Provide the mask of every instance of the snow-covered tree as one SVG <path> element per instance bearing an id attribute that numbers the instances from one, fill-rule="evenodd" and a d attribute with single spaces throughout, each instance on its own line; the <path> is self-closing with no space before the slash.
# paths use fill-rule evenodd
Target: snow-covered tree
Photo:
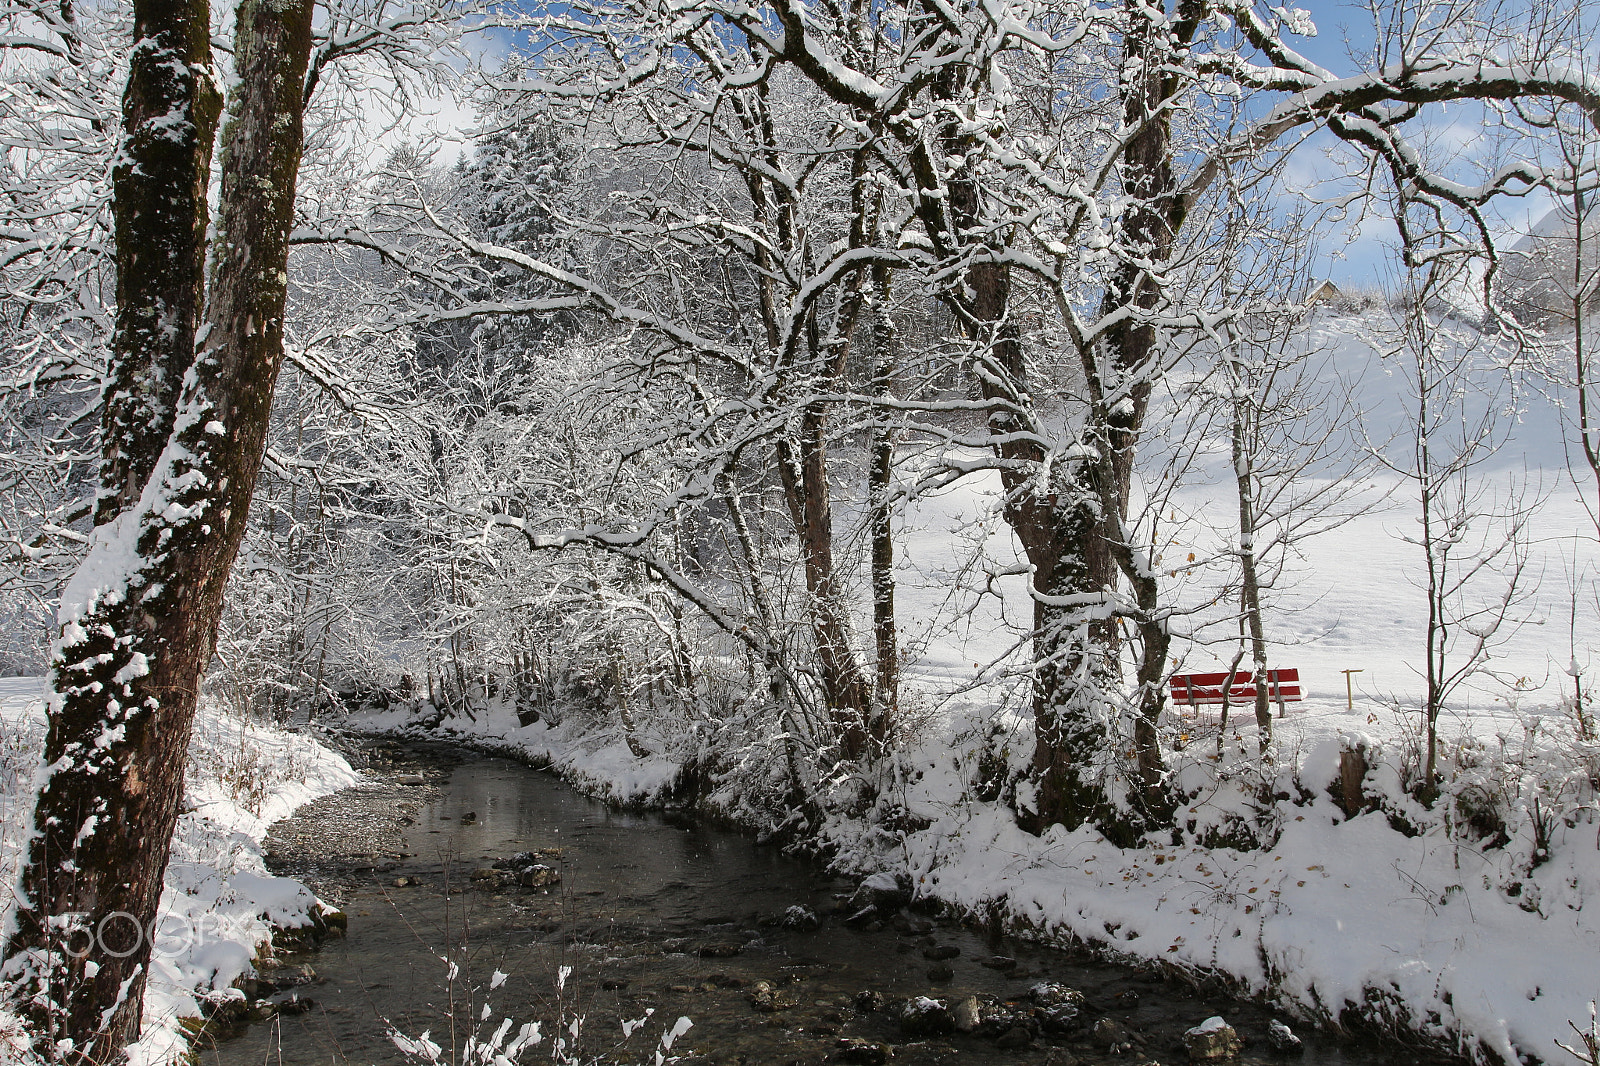
<path id="1" fill-rule="evenodd" d="M 536 109 L 566 110 L 621 146 L 661 137 L 716 166 L 737 166 L 710 129 L 748 100 L 800 76 L 816 101 L 808 154 L 818 168 L 845 155 L 861 161 L 885 221 L 866 242 L 811 242 L 817 263 L 781 322 L 777 348 L 802 352 L 814 309 L 840 299 L 873 263 L 916 275 L 943 299 L 968 337 L 970 365 L 989 420 L 984 445 L 1006 488 L 1005 514 L 1027 558 L 1032 596 L 1035 752 L 1020 801 L 1031 824 L 1097 822 L 1125 838 L 1170 817 L 1158 723 L 1170 637 L 1152 550 L 1131 525 L 1130 489 L 1152 389 L 1189 333 L 1237 312 L 1204 307 L 1186 280 L 1218 217 L 1211 209 L 1221 174 L 1252 166 L 1262 182 L 1303 132 L 1324 128 L 1394 175 L 1459 240 L 1487 240 L 1484 203 L 1546 179 L 1537 161 L 1473 171 L 1432 169 L 1412 144 L 1435 104 L 1541 97 L 1580 114 L 1594 111 L 1593 88 L 1561 39 L 1507 32 L 1509 14 L 1447 4 L 1379 9 L 1377 43 L 1365 69 L 1334 73 L 1294 49 L 1294 37 L 1315 32 L 1307 13 L 1187 0 L 1165 8 L 1145 5 L 957 8 L 916 3 L 860 7 L 775 3 L 664 8 L 636 0 L 568 7 L 547 16 L 537 71 L 496 84 Z M 728 358 L 733 343 L 667 303 L 637 315 L 607 280 L 528 261 L 524 268 L 651 330 L 682 357 Z M 1035 305 L 1051 313 L 1085 384 L 1065 419 L 1030 347 L 1021 311 Z M 744 240 L 733 219 L 661 206 L 658 214 L 603 231 L 659 255 L 709 224 Z M 792 173 L 753 151 L 749 163 L 787 197 L 800 191 Z M 1121 619 L 1132 623 L 1131 680 L 1122 681 Z"/>
<path id="2" fill-rule="evenodd" d="M 27 145 L 43 159 L 81 143 L 88 162 L 72 192 L 105 202 L 107 187 L 94 162 L 109 170 L 110 240 L 97 246 L 57 236 L 81 230 L 59 186 L 36 214 L 3 208 L 8 237 L 24 236 L 12 261 L 64 283 L 79 257 L 96 253 L 95 269 L 115 278 L 115 327 L 84 373 L 99 386 L 99 486 L 84 554 L 60 595 L 59 634 L 52 648 L 49 728 L 32 835 L 5 952 L 5 975 L 46 1056 L 80 1062 L 120 1062 L 124 1045 L 137 1036 L 151 944 L 142 933 L 154 918 L 179 803 L 196 700 L 216 639 L 224 586 L 241 541 L 268 433 L 274 383 L 282 360 L 287 264 L 307 100 L 335 69 L 358 70 L 367 58 L 402 66 L 447 9 L 326 10 L 318 37 L 312 0 L 274 4 L 247 0 L 236 10 L 214 242 L 207 241 L 213 141 L 223 102 L 206 0 L 139 0 L 133 6 L 119 137 L 106 132 L 116 114 L 103 108 L 105 86 L 81 68 L 83 34 L 69 4 L 9 10 L 5 44 L 39 51 L 53 70 L 38 80 L 73 98 L 63 145 Z M 77 289 L 66 307 L 91 306 Z M 30 300 L 39 303 L 51 289 L 34 286 Z"/>
<path id="3" fill-rule="evenodd" d="M 1414 783 L 1420 796 L 1429 801 L 1437 794 L 1438 722 L 1456 690 L 1473 676 L 1491 672 L 1490 655 L 1524 621 L 1521 611 L 1529 594 L 1527 568 L 1528 525 L 1541 487 L 1508 475 L 1502 488 L 1478 478 L 1506 438 L 1511 385 L 1491 339 L 1472 326 L 1453 321 L 1446 299 L 1460 293 L 1460 262 L 1442 256 L 1408 272 L 1404 297 L 1384 353 L 1405 381 L 1406 424 L 1391 446 L 1374 449 L 1384 467 L 1401 477 L 1416 501 L 1416 528 L 1400 535 L 1423 555 L 1422 587 L 1427 607 L 1421 712 L 1424 752 L 1421 781 Z"/>

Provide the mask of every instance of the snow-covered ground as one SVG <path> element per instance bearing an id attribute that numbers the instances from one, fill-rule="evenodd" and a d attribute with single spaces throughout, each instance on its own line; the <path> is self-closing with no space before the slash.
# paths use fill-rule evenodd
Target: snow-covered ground
<path id="1" fill-rule="evenodd" d="M 1215 731 L 1173 762 L 1193 804 L 1179 819 L 1225 828 L 1232 813 L 1248 817 L 1261 793 L 1277 793 L 1274 844 L 1260 849 L 1160 843 L 1124 851 L 1088 828 L 1029 836 L 1002 806 L 970 801 L 981 731 L 946 722 L 907 762 L 921 771 L 898 797 L 907 812 L 929 824 L 893 842 L 853 840 L 848 826 L 834 827 L 859 864 L 906 870 L 923 891 L 979 913 L 1001 912 L 1045 936 L 1087 941 L 1126 959 L 1222 974 L 1302 1017 L 1333 1022 L 1349 1007 L 1475 1054 L 1486 1050 L 1509 1062 L 1521 1051 L 1554 1063 L 1567 1059 L 1553 1041 L 1573 1038 L 1568 1022 L 1587 1022 L 1590 1002 L 1600 993 L 1600 835 L 1592 797 L 1600 765 L 1600 744 L 1574 754 L 1570 737 L 1505 725 L 1487 744 L 1510 757 L 1482 772 L 1482 781 L 1506 784 L 1522 776 L 1524 806 L 1539 774 L 1546 799 L 1566 799 L 1566 816 L 1551 819 L 1547 857 L 1538 862 L 1532 823 L 1511 821 L 1505 845 L 1490 849 L 1402 794 L 1390 761 L 1369 776 L 1368 788 L 1383 794 L 1384 809 L 1347 818 L 1335 801 L 1341 733 L 1360 731 L 1393 761 L 1405 750 L 1405 726 L 1382 709 L 1318 707 L 1280 723 L 1282 761 L 1267 771 L 1257 766 L 1253 726 L 1214 756 Z M 1587 811 L 1572 810 L 1579 793 L 1587 799 Z M 1410 815 L 1410 828 L 1389 815 Z"/>
<path id="2" fill-rule="evenodd" d="M 361 780 L 342 757 L 308 737 L 243 721 L 204 703 L 197 719 L 185 794 L 186 807 L 179 820 L 156 927 L 154 954 L 144 1007 L 144 1032 L 130 1059 L 135 1066 L 175 1063 L 188 1050 L 179 1019 L 200 1016 L 202 998 L 234 994 L 231 984 L 249 969 L 258 947 L 269 939 L 273 926 L 304 925 L 315 898 L 300 882 L 268 874 L 260 846 L 271 823 L 290 814 L 299 805 Z M 36 678 L 0 678 L 0 882 L 14 886 L 32 802 L 32 785 L 44 737 L 42 681 Z"/>

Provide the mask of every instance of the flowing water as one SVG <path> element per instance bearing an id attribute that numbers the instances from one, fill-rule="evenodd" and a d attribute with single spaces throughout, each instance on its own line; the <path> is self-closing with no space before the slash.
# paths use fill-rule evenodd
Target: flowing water
<path id="1" fill-rule="evenodd" d="M 1244 1039 L 1243 1063 L 1416 1064 L 1417 1055 L 1334 1042 L 1301 1025 L 1306 1050 L 1286 1057 L 1268 1049 L 1269 1011 L 1163 981 L 1160 976 L 986 934 L 951 920 L 902 912 L 882 922 L 848 925 L 839 900 L 856 886 L 806 862 L 685 817 L 620 813 L 584 797 L 550 775 L 504 759 L 410 747 L 400 755 L 426 770 L 438 785 L 335 797 L 299 815 L 297 831 L 305 838 L 351 831 L 365 802 L 404 836 L 371 843 L 377 858 L 325 857 L 287 866 L 341 904 L 349 916 L 349 934 L 289 963 L 309 963 L 317 980 L 274 998 L 300 997 L 310 1008 L 246 1026 L 204 1048 L 200 1061 L 231 1065 L 408 1062 L 385 1033 L 428 1034 L 450 1062 L 470 1033 L 540 1021 L 545 1040 L 521 1061 L 549 1062 L 551 1037 L 582 1018 L 575 1042 L 583 1056 L 628 1063 L 653 1061 L 658 1038 L 682 1015 L 694 1023 L 671 1051 L 689 1063 L 772 1064 L 872 1061 L 888 1046 L 894 1063 L 1183 1063 L 1183 1031 L 1220 1013 Z M 928 995 L 952 1004 L 974 995 L 987 1013 L 1026 1011 L 1029 988 L 1045 980 L 1083 993 L 1079 1024 L 1052 1033 L 993 1022 L 977 1032 L 917 1036 L 903 1031 L 896 1010 L 908 998 Z M 560 883 L 538 888 L 505 885 L 482 876 L 494 861 L 529 850 L 560 872 Z M 620 1049 L 621 1021 L 648 1017 L 647 1023 Z M 821 918 L 816 927 L 791 907 L 805 907 Z M 558 974 L 572 968 L 559 992 Z"/>

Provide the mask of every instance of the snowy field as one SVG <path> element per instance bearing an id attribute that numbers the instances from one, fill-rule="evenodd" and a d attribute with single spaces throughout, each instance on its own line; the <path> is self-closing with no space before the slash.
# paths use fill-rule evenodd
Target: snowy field
<path id="1" fill-rule="evenodd" d="M 1298 668 L 1309 697 L 1300 712 L 1328 716 L 1346 710 L 1346 669 L 1352 670 L 1359 718 L 1419 705 L 1427 612 L 1422 549 L 1408 542 L 1419 530 L 1415 487 L 1390 473 L 1367 471 L 1353 485 L 1338 528 L 1297 543 L 1282 577 L 1263 596 L 1272 665 Z M 1514 482 L 1537 507 L 1528 528 L 1528 556 L 1519 597 L 1487 673 L 1469 681 L 1454 702 L 1458 726 L 1505 715 L 1513 702 L 1526 710 L 1552 707 L 1573 691 L 1567 669 L 1574 660 L 1586 671 L 1600 642 L 1596 525 L 1583 500 L 1595 507 L 1597 486 L 1569 475 L 1562 413 L 1548 398 L 1526 389 L 1493 398 L 1508 407 L 1493 456 L 1474 472 L 1474 482 L 1503 497 Z M 1018 548 L 998 514 L 999 476 L 979 474 L 913 504 L 905 518 L 896 593 L 903 640 L 914 647 L 907 673 L 934 692 L 956 688 L 1015 648 L 1031 624 L 1031 608 L 1020 576 L 992 576 L 1019 563 Z M 1203 607 L 1221 588 L 1231 561 L 1222 555 L 1238 518 L 1231 461 L 1223 442 L 1213 441 L 1201 451 L 1162 511 L 1164 592 L 1186 611 L 1173 619 L 1175 668 L 1199 672 L 1226 670 L 1238 645 L 1228 612 Z M 1403 453 L 1407 382 L 1401 369 L 1384 362 L 1359 337 L 1368 317 L 1321 318 L 1311 340 L 1345 383 L 1341 391 L 1360 418 L 1351 444 Z M 1503 583 L 1492 573 L 1479 583 L 1480 598 L 1497 594 Z M 1150 454 L 1160 448 L 1161 419 L 1153 413 Z M 1577 595 L 1576 627 L 1568 626 L 1573 594 Z"/>
<path id="2" fill-rule="evenodd" d="M 200 1016 L 202 999 L 240 994 L 230 986 L 249 970 L 258 947 L 269 940 L 273 926 L 302 926 L 316 898 L 299 882 L 267 873 L 260 846 L 271 823 L 290 814 L 299 805 L 361 780 L 342 757 L 307 737 L 243 722 L 203 702 L 196 723 L 183 811 L 178 824 L 157 923 L 151 975 L 145 998 L 143 1037 L 132 1053 L 132 1066 L 155 1066 L 178 1061 L 188 1050 L 179 1019 Z M 35 678 L 0 678 L 0 879 L 14 886 L 31 810 L 33 781 L 44 739 L 42 680 Z M 15 1049 L 0 1048 L 0 1061 L 10 1061 Z"/>
<path id="3" fill-rule="evenodd" d="M 1399 539 L 1415 523 L 1399 485 L 1380 484 L 1365 491 L 1373 510 L 1353 517 L 1337 529 L 1304 543 L 1279 588 L 1268 593 L 1265 619 L 1273 667 L 1297 667 L 1308 697 L 1295 715 L 1342 716 L 1348 709 L 1345 669 L 1360 670 L 1351 678 L 1356 717 L 1389 716 L 1398 708 L 1416 708 L 1422 691 L 1427 605 L 1424 590 L 1416 581 L 1421 550 Z M 1009 534 L 993 515 L 999 478 L 976 478 L 916 505 L 910 514 L 896 592 L 903 633 L 917 652 L 905 665 L 910 678 L 933 692 L 956 689 L 972 679 L 975 664 L 987 668 L 1018 646 L 1032 617 L 1022 577 L 989 577 L 1018 560 Z M 1514 704 L 1525 710 L 1550 709 L 1573 692 L 1568 667 L 1575 659 L 1586 674 L 1600 642 L 1600 621 L 1595 612 L 1594 567 L 1600 560 L 1588 514 L 1568 483 L 1550 492 L 1539 512 L 1535 542 L 1530 551 L 1528 594 L 1484 674 L 1467 682 L 1453 706 L 1457 726 L 1508 715 Z M 1177 616 L 1174 629 L 1200 638 L 1174 642 L 1175 667 L 1197 672 L 1226 670 L 1237 647 L 1220 609 Z M 1176 497 L 1190 513 L 1213 512 L 1226 486 L 1187 488 Z M 1215 531 L 1195 522 L 1173 553 L 1212 554 L 1218 545 Z M 1191 605 L 1215 595 L 1215 574 L 1200 573 L 1181 584 L 1178 602 Z M 1582 576 L 1576 630 L 1568 629 L 1569 591 L 1565 572 L 1575 554 Z M 970 544 L 982 536 L 983 558 L 975 563 L 950 557 L 951 530 Z"/>

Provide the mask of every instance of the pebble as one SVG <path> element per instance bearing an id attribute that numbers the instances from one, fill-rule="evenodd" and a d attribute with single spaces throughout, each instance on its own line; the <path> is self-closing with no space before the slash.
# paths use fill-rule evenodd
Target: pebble
<path id="1" fill-rule="evenodd" d="M 1242 1043 L 1233 1027 L 1227 1024 L 1221 1016 L 1214 1016 L 1185 1032 L 1183 1039 L 1185 1048 L 1192 1062 L 1215 1062 L 1235 1057 L 1242 1048 Z"/>
<path id="2" fill-rule="evenodd" d="M 798 999 L 790 993 L 775 989 L 768 981 L 759 981 L 752 987 L 751 1004 L 756 1011 L 764 1013 L 772 1013 L 790 1009 L 798 1005 Z"/>
<path id="3" fill-rule="evenodd" d="M 1274 1019 L 1269 1024 L 1267 1031 L 1267 1043 L 1272 1050 L 1282 1053 L 1288 1053 L 1303 1050 L 1303 1042 L 1292 1030 L 1289 1026 L 1280 1020 Z"/>
<path id="4" fill-rule="evenodd" d="M 896 930 L 904 934 L 915 936 L 922 936 L 931 932 L 934 928 L 934 923 L 924 918 L 911 915 L 902 914 L 896 916 L 891 923 Z"/>
<path id="5" fill-rule="evenodd" d="M 1119 1054 L 1133 1049 L 1138 1041 L 1133 1032 L 1122 1023 L 1110 1018 L 1103 1018 L 1096 1022 L 1091 1032 L 1091 1036 L 1095 1043 L 1105 1048 L 1113 1054 Z"/>
<path id="6" fill-rule="evenodd" d="M 950 1010 L 942 1000 L 919 996 L 903 1002 L 897 1014 L 902 1034 L 912 1040 L 933 1036 L 947 1035 L 955 1031 L 955 1020 Z"/>
<path id="7" fill-rule="evenodd" d="M 812 908 L 799 905 L 794 905 L 787 908 L 781 920 L 781 925 L 785 928 L 804 931 L 816 930 L 820 925 L 820 919 Z"/>
<path id="8" fill-rule="evenodd" d="M 870 876 L 862 882 L 852 897 L 852 902 L 858 908 L 873 905 L 882 910 L 893 910 L 910 903 L 911 895 L 909 879 L 902 879 L 884 871 Z"/>
<path id="9" fill-rule="evenodd" d="M 1085 1001 L 1082 992 L 1066 985 L 1054 982 L 1040 982 L 1029 988 L 1028 996 L 1038 1006 L 1048 1008 L 1068 1006 L 1080 1009 Z"/>
<path id="10" fill-rule="evenodd" d="M 888 1061 L 891 1053 L 889 1048 L 885 1045 L 862 1039 L 845 1037 L 838 1040 L 833 1061 L 856 1066 L 884 1066 Z"/>
<path id="11" fill-rule="evenodd" d="M 981 1015 L 979 1003 L 975 996 L 968 996 L 954 1003 L 951 1009 L 952 1016 L 956 1030 L 963 1033 L 971 1033 L 981 1025 Z"/>

